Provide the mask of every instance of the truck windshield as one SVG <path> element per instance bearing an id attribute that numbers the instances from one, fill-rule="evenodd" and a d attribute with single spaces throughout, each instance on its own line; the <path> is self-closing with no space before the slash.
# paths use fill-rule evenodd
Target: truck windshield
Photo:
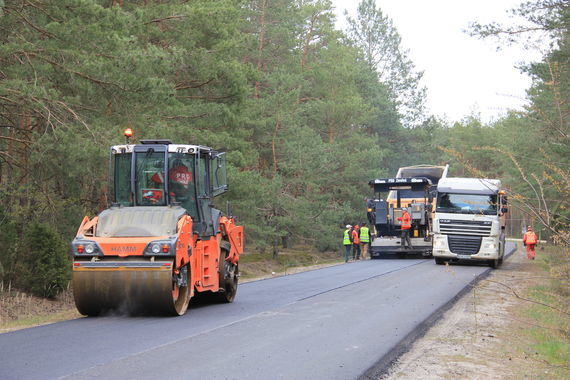
<path id="1" fill-rule="evenodd" d="M 447 193 L 438 193 L 436 212 L 454 213 L 463 214 L 474 214 L 497 215 L 497 195 L 491 195 L 465 194 Z"/>

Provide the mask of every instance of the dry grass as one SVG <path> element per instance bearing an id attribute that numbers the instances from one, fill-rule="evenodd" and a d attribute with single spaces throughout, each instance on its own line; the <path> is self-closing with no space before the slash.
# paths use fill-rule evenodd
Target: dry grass
<path id="1" fill-rule="evenodd" d="M 240 256 L 240 270 L 241 276 L 240 281 L 245 282 L 275 276 L 286 275 L 304 271 L 342 263 L 340 255 L 336 252 L 316 252 L 307 247 L 295 247 L 297 248 L 283 249 L 275 260 L 270 253 L 263 254 L 257 253 L 246 253 Z"/>
<path id="2" fill-rule="evenodd" d="M 46 299 L 37 297 L 26 293 L 11 289 L 0 287 L 0 333 L 6 332 L 32 326 L 55 322 L 79 317 L 81 315 L 76 311 L 71 290 L 67 290 L 55 299 Z"/>

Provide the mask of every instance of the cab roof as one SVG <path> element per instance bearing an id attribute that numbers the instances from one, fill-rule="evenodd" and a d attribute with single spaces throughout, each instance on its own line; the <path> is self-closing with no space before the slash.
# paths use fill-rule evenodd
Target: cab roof
<path id="1" fill-rule="evenodd" d="M 448 177 L 440 179 L 440 180 L 437 186 L 437 191 L 443 193 L 479 194 L 484 195 L 489 195 L 496 194 L 501 188 L 501 181 L 497 179 L 464 178 L 456 177 Z"/>
<path id="2" fill-rule="evenodd" d="M 180 144 L 173 144 L 168 140 L 141 140 L 141 144 L 131 144 L 115 145 L 111 147 L 112 154 L 123 153 L 132 153 L 137 146 L 137 151 L 142 148 L 154 145 L 166 146 L 168 152 L 173 153 L 195 153 L 199 151 L 204 152 L 213 152 L 214 150 L 212 148 L 200 145 Z M 160 149 L 163 151 L 164 148 Z"/>

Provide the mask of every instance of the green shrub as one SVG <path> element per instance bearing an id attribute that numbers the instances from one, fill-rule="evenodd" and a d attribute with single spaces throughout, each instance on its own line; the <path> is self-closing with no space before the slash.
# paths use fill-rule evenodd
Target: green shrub
<path id="1" fill-rule="evenodd" d="M 23 248 L 21 265 L 24 264 L 21 268 L 21 272 L 23 282 L 19 284 L 19 287 L 41 297 L 52 298 L 56 296 L 67 287 L 70 277 L 70 260 L 67 253 L 68 246 L 51 226 L 42 223 L 34 222 L 25 231 L 23 242 Z"/>
<path id="2" fill-rule="evenodd" d="M 14 272 L 14 267 L 16 263 L 17 251 L 17 243 L 19 240 L 15 223 L 11 222 L 6 214 L 0 212 L 0 216 L 2 220 L 0 223 L 0 247 L 3 247 L 0 250 L 0 281 L 6 284 L 14 280 L 16 276 Z"/>

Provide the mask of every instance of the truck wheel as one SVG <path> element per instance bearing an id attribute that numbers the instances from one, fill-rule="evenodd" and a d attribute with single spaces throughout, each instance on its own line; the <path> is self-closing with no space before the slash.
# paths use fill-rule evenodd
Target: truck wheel
<path id="1" fill-rule="evenodd" d="M 435 263 L 438 265 L 443 265 L 445 262 L 445 260 L 441 258 L 435 258 Z"/>
<path id="2" fill-rule="evenodd" d="M 489 262 L 489 266 L 494 269 L 497 269 L 498 268 L 500 264 L 499 263 L 499 259 L 493 259 L 495 260 L 490 260 Z"/>
<path id="3" fill-rule="evenodd" d="M 500 243 L 500 251 L 499 265 L 503 265 L 502 264 L 504 260 L 505 246 L 505 242 L 503 239 Z"/>

